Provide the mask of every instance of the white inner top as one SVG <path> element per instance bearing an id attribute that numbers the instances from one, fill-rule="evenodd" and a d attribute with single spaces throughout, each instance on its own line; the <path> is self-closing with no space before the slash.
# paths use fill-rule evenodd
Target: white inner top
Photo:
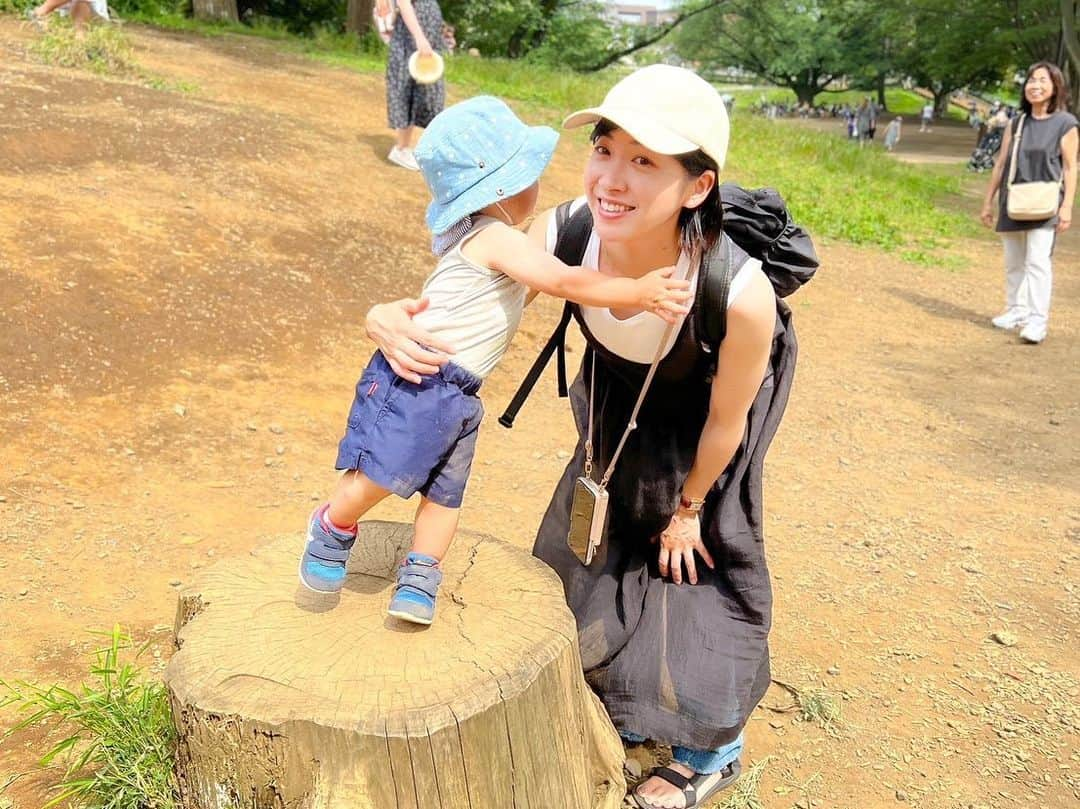
<path id="1" fill-rule="evenodd" d="M 524 285 L 503 273 L 470 261 L 462 252 L 464 245 L 482 229 L 498 220 L 488 217 L 475 217 L 473 229 L 442 257 L 424 285 L 422 295 L 430 299 L 429 308 L 415 316 L 415 322 L 433 335 L 444 338 L 457 349 L 452 361 L 483 379 L 490 373 L 506 351 L 520 323 L 527 291 Z"/>
<path id="2" fill-rule="evenodd" d="M 668 324 L 652 312 L 642 312 L 627 318 L 618 318 L 607 308 L 581 306 L 583 319 L 591 332 L 604 347 L 624 359 L 643 364 L 652 364 Z M 751 257 L 734 273 L 729 290 L 728 309 L 757 273 L 763 273 L 760 260 Z M 595 231 L 591 233 L 582 261 L 583 267 L 598 271 L 600 246 L 600 241 Z M 691 290 L 696 292 L 697 267 L 690 268 L 690 257 L 683 251 L 677 261 L 675 277 L 691 280 Z M 666 356 L 674 345 L 686 316 L 679 318 L 672 329 L 660 357 Z M 546 249 L 553 254 L 557 238 L 556 218 L 552 214 L 548 225 Z M 575 212 L 587 201 L 581 196 L 571 205 L 571 214 Z"/>

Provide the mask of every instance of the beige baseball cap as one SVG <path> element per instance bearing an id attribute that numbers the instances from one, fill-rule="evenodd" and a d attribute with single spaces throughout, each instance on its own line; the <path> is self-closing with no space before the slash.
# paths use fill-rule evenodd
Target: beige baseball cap
<path id="1" fill-rule="evenodd" d="M 574 128 L 607 119 L 652 151 L 671 155 L 688 153 L 700 149 L 723 168 L 728 145 L 730 126 L 726 107 L 716 89 L 692 71 L 670 65 L 656 64 L 636 70 L 613 86 L 600 106 L 575 112 L 562 123 L 565 128 Z"/>

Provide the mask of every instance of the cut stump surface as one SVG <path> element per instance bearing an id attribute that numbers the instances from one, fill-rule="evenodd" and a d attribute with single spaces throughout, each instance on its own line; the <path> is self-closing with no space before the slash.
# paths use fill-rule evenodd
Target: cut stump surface
<path id="1" fill-rule="evenodd" d="M 556 575 L 537 559 L 496 539 L 462 532 L 445 561 L 435 623 L 426 629 L 385 615 L 397 566 L 411 540 L 411 526 L 381 522 L 363 522 L 341 596 L 313 594 L 299 584 L 297 573 L 302 540 L 294 535 L 271 543 L 249 557 L 221 562 L 181 592 L 176 623 L 176 650 L 165 675 L 179 735 L 178 770 L 185 804 L 196 809 L 366 809 L 519 809 L 556 806 L 565 809 L 616 809 L 624 796 L 621 744 L 601 705 L 583 680 L 574 624 Z"/>

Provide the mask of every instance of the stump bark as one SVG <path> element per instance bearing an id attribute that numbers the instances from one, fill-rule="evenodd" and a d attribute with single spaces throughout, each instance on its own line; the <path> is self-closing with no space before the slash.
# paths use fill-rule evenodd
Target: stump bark
<path id="1" fill-rule="evenodd" d="M 411 526 L 379 522 L 363 522 L 341 597 L 314 595 L 299 585 L 296 571 L 302 542 L 296 535 L 278 540 L 246 558 L 221 562 L 180 593 L 176 627 L 176 649 L 165 675 L 179 738 L 177 766 L 183 800 L 190 809 L 407 809 L 618 809 L 625 791 L 622 745 L 604 710 L 583 679 L 574 624 L 555 573 L 529 555 L 493 538 L 462 532 L 445 561 L 436 621 L 427 629 L 385 616 L 395 571 L 411 540 Z"/>

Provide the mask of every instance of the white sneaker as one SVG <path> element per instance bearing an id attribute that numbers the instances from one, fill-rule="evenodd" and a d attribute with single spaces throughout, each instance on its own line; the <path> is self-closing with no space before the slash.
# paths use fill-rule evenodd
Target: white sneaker
<path id="1" fill-rule="evenodd" d="M 388 158 L 389 161 L 403 168 L 415 171 L 419 171 L 419 166 L 415 158 L 411 149 L 405 148 L 400 148 L 396 146 L 391 149 Z"/>
<path id="2" fill-rule="evenodd" d="M 1023 327 L 1027 321 L 1027 317 L 1023 312 L 1016 310 L 1009 310 L 991 319 L 993 327 L 1005 330 L 1012 330 Z"/>
<path id="3" fill-rule="evenodd" d="M 1046 338 L 1047 332 L 1046 324 L 1031 322 L 1024 326 L 1019 335 L 1023 342 L 1031 344 L 1039 344 Z"/>

